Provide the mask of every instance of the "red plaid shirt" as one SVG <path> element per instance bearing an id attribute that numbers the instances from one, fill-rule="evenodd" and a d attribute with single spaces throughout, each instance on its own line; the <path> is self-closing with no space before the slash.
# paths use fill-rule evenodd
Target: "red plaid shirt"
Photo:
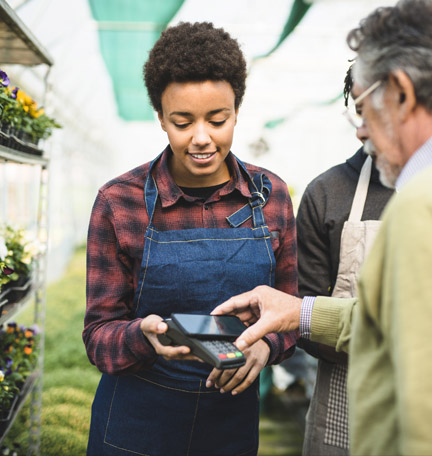
<path id="1" fill-rule="evenodd" d="M 93 207 L 89 228 L 87 250 L 87 306 L 84 325 L 83 338 L 89 359 L 100 371 L 114 375 L 137 372 L 152 365 L 158 356 L 140 329 L 140 319 L 133 316 L 133 297 L 137 287 L 144 244 L 144 235 L 149 221 L 143 196 L 143 189 L 150 163 L 146 163 L 110 181 L 100 189 Z M 243 207 L 251 195 L 248 184 L 232 154 L 228 155 L 226 160 L 230 170 L 231 180 L 204 202 L 198 198 L 186 195 L 175 183 L 168 169 L 168 158 L 171 153 L 169 145 L 154 168 L 153 175 L 157 183 L 159 195 L 152 224 L 160 231 L 199 228 L 225 228 L 230 229 L 226 217 Z M 297 296 L 297 259 L 295 222 L 292 205 L 286 184 L 278 177 L 267 170 L 246 164 L 247 169 L 251 175 L 264 172 L 272 182 L 272 193 L 264 209 L 266 222 L 272 235 L 271 241 L 277 263 L 275 288 Z M 278 363 L 293 353 L 296 340 L 295 333 L 266 335 L 267 341 L 271 349 L 269 363 Z M 251 219 L 241 225 L 251 227 Z"/>

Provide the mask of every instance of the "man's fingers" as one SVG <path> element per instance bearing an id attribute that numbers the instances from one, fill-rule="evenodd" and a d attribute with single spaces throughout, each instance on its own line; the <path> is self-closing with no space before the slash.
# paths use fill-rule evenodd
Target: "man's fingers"
<path id="1" fill-rule="evenodd" d="M 270 327 L 269 329 L 266 324 L 261 321 L 263 320 L 258 320 L 256 323 L 250 326 L 239 336 L 235 342 L 235 344 L 241 351 L 249 347 L 261 339 L 267 334 L 272 331 Z"/>
<path id="2" fill-rule="evenodd" d="M 255 289 L 238 295 L 230 298 L 226 301 L 215 308 L 211 313 L 213 315 L 230 314 L 238 314 L 247 309 L 252 305 L 256 303 L 256 296 Z"/>

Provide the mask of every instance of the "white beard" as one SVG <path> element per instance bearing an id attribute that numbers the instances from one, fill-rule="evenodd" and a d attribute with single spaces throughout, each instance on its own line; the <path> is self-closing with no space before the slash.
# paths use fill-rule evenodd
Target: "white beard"
<path id="1" fill-rule="evenodd" d="M 371 155 L 378 170 L 380 174 L 380 180 L 383 185 L 389 188 L 395 189 L 395 184 L 400 173 L 402 169 L 402 166 L 390 164 L 383 153 L 376 154 L 376 149 L 374 145 L 369 138 L 364 144 L 364 149 L 367 154 Z"/>

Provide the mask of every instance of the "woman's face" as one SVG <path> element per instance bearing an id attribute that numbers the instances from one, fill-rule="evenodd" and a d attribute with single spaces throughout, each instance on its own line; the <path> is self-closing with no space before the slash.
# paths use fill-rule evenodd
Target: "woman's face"
<path id="1" fill-rule="evenodd" d="M 225 159 L 232 145 L 234 128 L 236 124 L 238 110 L 235 109 L 235 96 L 231 85 L 225 81 L 206 81 L 200 82 L 170 83 L 162 94 L 162 112 L 158 115 L 163 130 L 167 132 L 168 137 L 173 154 L 170 164 L 170 171 L 177 185 L 188 187 L 203 187 L 217 185 L 229 180 L 230 176 Z"/>

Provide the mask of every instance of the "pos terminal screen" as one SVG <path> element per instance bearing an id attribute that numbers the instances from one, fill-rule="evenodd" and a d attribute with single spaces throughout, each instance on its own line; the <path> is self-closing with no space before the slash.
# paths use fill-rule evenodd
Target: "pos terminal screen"
<path id="1" fill-rule="evenodd" d="M 237 316 L 226 315 L 214 316 L 210 315 L 188 314 L 180 314 L 172 314 L 172 318 L 183 330 L 187 335 L 197 337 L 203 337 L 226 338 L 235 339 L 246 329 L 246 327 Z"/>

